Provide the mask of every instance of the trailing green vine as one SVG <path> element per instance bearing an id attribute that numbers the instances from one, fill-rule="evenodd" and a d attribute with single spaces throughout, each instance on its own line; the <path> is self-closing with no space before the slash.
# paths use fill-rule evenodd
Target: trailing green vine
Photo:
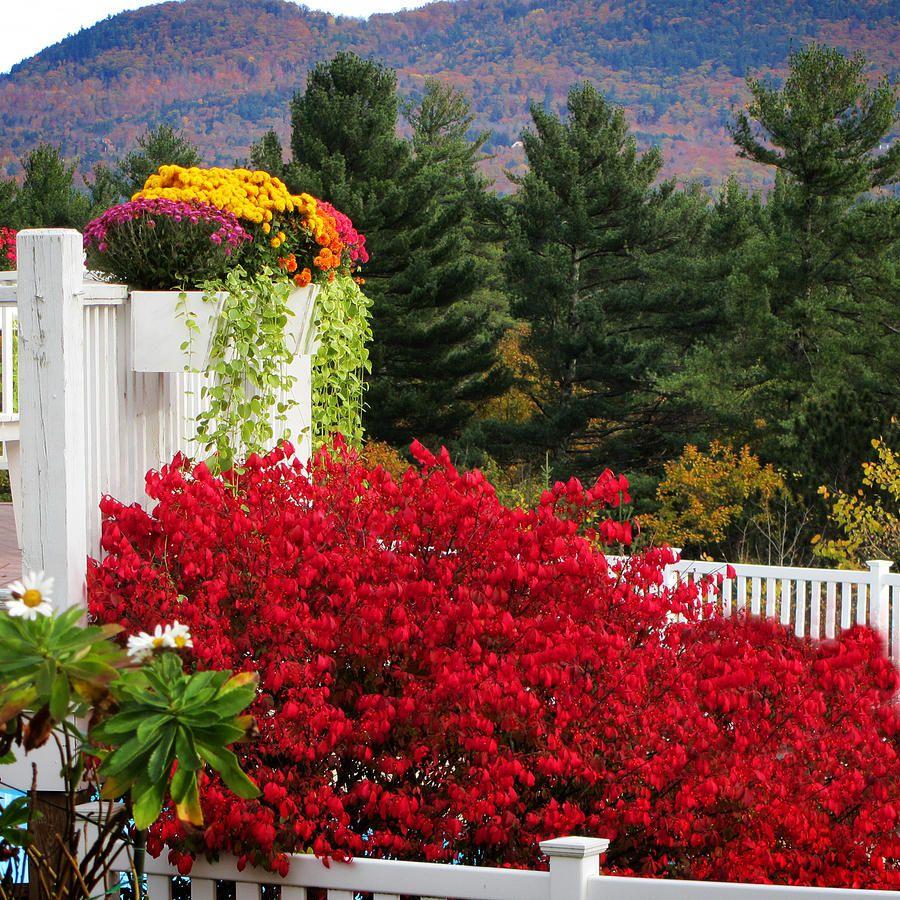
<path id="1" fill-rule="evenodd" d="M 207 372 L 209 377 L 201 392 L 206 408 L 196 418 L 196 438 L 200 447 L 212 457 L 211 462 L 220 472 L 231 468 L 235 461 L 251 453 L 270 449 L 275 439 L 290 438 L 285 427 L 288 412 L 295 404 L 291 391 L 295 379 L 285 371 L 292 358 L 285 336 L 285 327 L 291 314 L 287 302 L 293 286 L 286 278 L 265 267 L 252 276 L 238 265 L 222 279 L 204 283 L 204 299 L 217 304 L 220 291 L 225 297 L 213 341 Z"/>
<path id="2" fill-rule="evenodd" d="M 364 295 L 357 283 L 350 276 L 340 276 L 323 288 L 318 300 L 316 316 L 320 344 L 313 361 L 312 374 L 313 449 L 327 442 L 332 434 L 340 432 L 351 446 L 361 447 L 363 440 L 362 414 L 364 405 L 363 396 L 367 384 L 366 377 L 371 371 L 368 347 L 372 334 L 370 321 L 372 301 Z"/>

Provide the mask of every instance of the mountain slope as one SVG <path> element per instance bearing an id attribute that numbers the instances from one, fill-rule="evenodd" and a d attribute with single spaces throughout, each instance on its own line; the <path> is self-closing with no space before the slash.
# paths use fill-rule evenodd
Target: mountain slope
<path id="1" fill-rule="evenodd" d="M 362 21 L 313 12 L 285 0 L 181 0 L 118 14 L 53 46 L 0 77 L 0 170 L 15 171 L 18 156 L 41 139 L 63 144 L 66 154 L 81 157 L 82 166 L 121 154 L 147 125 L 167 120 L 186 129 L 209 161 L 228 162 L 245 155 L 252 140 L 270 126 L 286 135 L 289 101 L 312 64 L 344 48 L 384 60 L 399 70 L 402 90 L 415 95 L 427 75 L 441 76 L 468 91 L 481 126 L 493 130 L 494 172 L 521 164 L 520 151 L 512 146 L 526 121 L 529 98 L 560 108 L 569 84 L 588 77 L 627 109 L 642 143 L 661 142 L 669 171 L 714 182 L 737 167 L 749 181 L 762 176 L 735 158 L 723 127 L 732 106 L 743 101 L 745 72 L 782 72 L 790 46 L 814 39 L 865 51 L 880 71 L 894 73 L 900 66 L 900 0 L 690 0 L 455 0 Z"/>

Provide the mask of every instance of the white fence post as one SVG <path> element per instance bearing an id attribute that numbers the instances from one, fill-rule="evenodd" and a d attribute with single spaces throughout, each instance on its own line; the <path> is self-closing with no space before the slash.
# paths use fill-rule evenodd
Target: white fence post
<path id="1" fill-rule="evenodd" d="M 83 602 L 87 552 L 85 491 L 84 352 L 83 310 L 80 300 L 84 275 L 82 237 L 77 231 L 66 229 L 23 230 L 17 235 L 19 340 L 19 403 L 21 427 L 22 530 L 23 570 L 41 570 L 55 578 L 54 604 L 58 609 Z"/>
<path id="2" fill-rule="evenodd" d="M 599 875 L 599 856 L 607 850 L 610 841 L 604 839 L 567 836 L 541 842 L 540 849 L 550 860 L 550 885 L 549 900 L 587 900 L 587 887 L 590 876 Z"/>
<path id="3" fill-rule="evenodd" d="M 889 587 L 885 580 L 890 572 L 892 561 L 886 560 L 868 560 L 867 564 L 870 572 L 869 591 L 869 626 L 878 631 L 886 640 L 889 636 Z"/>

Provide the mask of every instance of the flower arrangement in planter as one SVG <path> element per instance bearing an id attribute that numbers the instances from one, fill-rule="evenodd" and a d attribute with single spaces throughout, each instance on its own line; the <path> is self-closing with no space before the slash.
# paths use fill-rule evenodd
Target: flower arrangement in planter
<path id="1" fill-rule="evenodd" d="M 86 226 L 84 240 L 88 268 L 102 276 L 128 283 L 132 287 L 130 311 L 131 357 L 133 370 L 154 372 L 207 371 L 213 376 L 205 391 L 211 407 L 198 422 L 198 439 L 226 465 L 235 454 L 263 448 L 275 436 L 269 412 L 279 406 L 278 415 L 284 418 L 284 400 L 292 381 L 283 369 L 295 354 L 314 352 L 316 298 L 321 286 L 340 276 L 352 277 L 368 259 L 364 239 L 344 214 L 306 193 L 292 194 L 279 179 L 259 170 L 162 166 L 130 201 L 112 208 Z"/>
<path id="2" fill-rule="evenodd" d="M 222 168 L 203 169 L 164 165 L 129 202 L 113 207 L 86 227 L 84 237 L 89 269 L 127 283 L 135 289 L 136 322 L 151 329 L 160 325 L 159 293 L 177 290 L 180 294 L 199 288 L 202 295 L 210 280 L 224 279 L 230 271 L 241 269 L 248 277 L 265 271 L 273 281 L 289 281 L 293 288 L 286 301 L 296 320 L 287 329 L 292 352 L 309 350 L 299 342 L 308 333 L 317 286 L 341 273 L 353 273 L 368 259 L 364 240 L 344 214 L 308 194 L 293 195 L 281 181 L 265 172 Z M 160 357 L 159 333 L 136 333 L 135 368 L 144 371 L 182 371 L 185 361 L 171 369 L 156 367 L 169 361 Z M 207 326 L 195 320 L 194 332 Z"/>
<path id="3" fill-rule="evenodd" d="M 140 198 L 112 207 L 85 226 L 84 242 L 89 268 L 132 285 L 132 363 L 137 371 L 182 371 L 186 365 L 204 366 L 209 356 L 216 321 L 224 299 L 218 293 L 214 304 L 206 303 L 203 290 L 171 292 L 170 286 L 189 287 L 224 278 L 236 262 L 240 249 L 253 239 L 233 214 L 207 204 L 164 199 Z M 191 322 L 192 339 L 184 349 L 183 318 Z"/>

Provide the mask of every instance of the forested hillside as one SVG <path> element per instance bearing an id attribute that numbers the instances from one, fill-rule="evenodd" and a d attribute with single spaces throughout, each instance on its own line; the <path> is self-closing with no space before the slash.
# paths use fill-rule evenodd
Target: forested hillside
<path id="1" fill-rule="evenodd" d="M 761 183 L 764 171 L 737 159 L 723 123 L 744 98 L 746 72 L 772 73 L 784 66 L 790 46 L 815 38 L 850 50 L 862 49 L 881 72 L 896 73 L 900 54 L 900 4 L 895 0 L 759 0 L 753 4 L 702 0 L 459 0 L 360 21 L 310 11 L 285 0 L 183 0 L 123 13 L 74 35 L 0 76 L 0 173 L 15 174 L 21 154 L 41 140 L 56 143 L 86 171 L 96 161 L 119 156 L 147 126 L 165 121 L 185 129 L 207 161 L 230 162 L 247 154 L 251 141 L 272 126 L 287 135 L 289 98 L 304 85 L 308 67 L 344 48 L 382 60 L 398 70 L 401 92 L 420 97 L 426 75 L 437 75 L 471 96 L 477 127 L 492 130 L 490 171 L 501 178 L 504 166 L 520 172 L 525 159 L 516 139 L 527 121 L 530 98 L 559 112 L 571 83 L 590 78 L 612 100 L 623 105 L 641 145 L 659 144 L 664 152 L 665 172 L 715 183 L 736 168 L 745 181 Z"/>

